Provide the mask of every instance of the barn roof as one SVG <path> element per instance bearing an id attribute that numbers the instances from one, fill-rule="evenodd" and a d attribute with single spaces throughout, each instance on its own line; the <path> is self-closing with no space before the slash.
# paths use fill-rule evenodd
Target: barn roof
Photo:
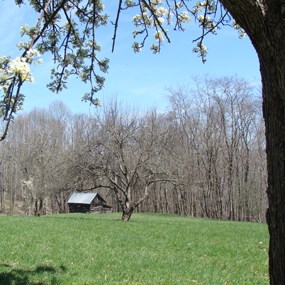
<path id="1" fill-rule="evenodd" d="M 105 201 L 99 194 L 95 192 L 90 193 L 76 192 L 78 193 L 73 193 L 70 197 L 67 203 L 69 204 L 73 203 L 78 204 L 91 204 L 91 203 L 96 196 L 98 196 L 98 198 L 104 201 L 105 203 Z"/>

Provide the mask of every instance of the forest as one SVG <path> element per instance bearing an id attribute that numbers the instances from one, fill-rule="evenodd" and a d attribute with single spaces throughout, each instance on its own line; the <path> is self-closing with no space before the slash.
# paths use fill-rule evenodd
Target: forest
<path id="1" fill-rule="evenodd" d="M 266 189 L 267 185 L 265 130 L 262 114 L 261 93 L 257 87 L 242 79 L 234 77 L 212 78 L 195 78 L 192 88 L 182 87 L 168 89 L 169 103 L 167 111 L 161 112 L 154 108 L 144 112 L 112 99 L 96 109 L 93 114 L 72 114 L 62 102 L 55 102 L 45 110 L 37 108 L 27 113 L 23 112 L 16 115 L 5 140 L 0 143 L 1 158 L 0 165 L 0 192 L 1 214 L 14 215 L 41 215 L 68 212 L 67 201 L 72 192 L 79 191 L 94 191 L 101 194 L 114 211 L 133 212 L 146 212 L 169 213 L 217 219 L 264 222 L 267 205 Z"/>

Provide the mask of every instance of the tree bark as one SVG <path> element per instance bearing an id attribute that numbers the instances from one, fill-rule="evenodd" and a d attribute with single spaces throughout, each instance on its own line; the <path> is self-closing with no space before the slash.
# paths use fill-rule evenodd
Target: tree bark
<path id="1" fill-rule="evenodd" d="M 5 205 L 5 193 L 6 195 L 5 190 L 3 186 L 1 186 L 1 213 L 5 213 L 6 208 Z"/>
<path id="2" fill-rule="evenodd" d="M 125 221 L 129 221 L 133 213 L 133 209 L 123 209 L 122 220 Z"/>
<path id="3" fill-rule="evenodd" d="M 256 45 L 260 61 L 260 67 L 262 79 L 263 91 L 263 111 L 266 133 L 266 146 L 267 160 L 268 182 L 267 194 L 269 207 L 267 211 L 267 220 L 270 238 L 269 247 L 269 266 L 270 284 L 275 285 L 285 284 L 285 56 L 284 52 L 285 46 L 285 29 L 284 18 L 282 27 L 277 25 L 268 24 L 267 29 L 267 35 L 263 42 Z M 273 13 L 270 17 L 274 17 Z"/>
<path id="4" fill-rule="evenodd" d="M 267 189 L 269 207 L 267 213 L 267 221 L 270 235 L 269 254 L 269 262 L 270 284 L 285 284 L 285 97 L 285 83 L 284 79 L 285 73 L 285 61 L 284 56 L 278 56 L 273 59 L 268 55 L 264 55 L 261 65 L 261 69 L 263 85 L 263 93 L 264 103 L 263 107 L 266 130 L 267 156 L 268 180 L 268 191 Z M 280 49 L 284 53 L 285 44 L 282 49 L 279 44 L 275 49 Z"/>
<path id="5" fill-rule="evenodd" d="M 263 90 L 263 111 L 266 133 L 266 149 L 267 157 L 268 187 L 267 191 L 269 207 L 267 213 L 267 220 L 270 238 L 269 247 L 269 266 L 270 284 L 275 285 L 285 284 L 285 52 L 285 5 L 284 1 L 275 1 L 241 0 L 237 1 L 227 0 L 220 0 L 242 28 L 244 28 L 251 40 L 257 52 L 259 59 Z"/>

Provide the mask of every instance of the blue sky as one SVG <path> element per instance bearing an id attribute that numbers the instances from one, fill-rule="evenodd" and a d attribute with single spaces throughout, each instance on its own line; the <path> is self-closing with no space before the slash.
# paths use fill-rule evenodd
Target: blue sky
<path id="1" fill-rule="evenodd" d="M 194 46 L 192 41 L 198 34 L 197 24 L 193 22 L 186 26 L 186 32 L 170 32 L 171 44 L 165 42 L 160 54 L 155 55 L 149 50 L 150 40 L 140 54 L 134 54 L 131 47 L 133 42 L 132 33 L 133 27 L 131 23 L 133 13 L 122 14 L 117 37 L 115 52 L 111 54 L 113 32 L 112 27 L 108 27 L 99 33 L 102 50 L 102 57 L 110 57 L 110 67 L 108 72 L 105 76 L 106 80 L 104 89 L 98 93 L 98 98 L 105 103 L 112 97 L 123 103 L 144 110 L 155 107 L 162 111 L 167 108 L 169 94 L 166 88 L 186 87 L 190 89 L 193 82 L 193 77 L 202 77 L 206 75 L 214 77 L 237 76 L 245 79 L 255 84 L 259 84 L 260 80 L 259 65 L 257 55 L 248 38 L 239 39 L 237 32 L 231 28 L 225 27 L 218 31 L 218 36 L 209 35 L 205 43 L 208 49 L 207 61 L 204 65 L 201 60 L 192 50 Z M 27 83 L 22 90 L 26 97 L 23 110 L 28 111 L 36 107 L 46 107 L 53 102 L 60 100 L 64 102 L 73 113 L 92 112 L 94 107 L 90 107 L 88 103 L 81 102 L 82 95 L 88 91 L 88 86 L 74 78 L 70 81 L 69 88 L 60 94 L 53 94 L 46 88 L 49 78 L 49 72 L 53 63 L 45 56 L 43 64 L 33 67 L 33 72 L 35 79 L 35 84 Z M 0 21 L 1 47 L 0 55 L 10 55 L 14 57 L 21 55 L 17 49 L 16 44 L 20 39 L 19 33 L 21 24 L 36 23 L 36 18 L 27 7 L 17 8 L 13 1 L 0 1 L 1 16 Z M 115 10 L 117 1 L 104 1 L 107 3 L 106 12 Z"/>

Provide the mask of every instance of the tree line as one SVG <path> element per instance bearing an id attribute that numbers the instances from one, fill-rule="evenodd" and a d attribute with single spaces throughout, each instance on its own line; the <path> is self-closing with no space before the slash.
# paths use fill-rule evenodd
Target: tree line
<path id="1" fill-rule="evenodd" d="M 7 139 L 0 144 L 1 153 L 0 170 L 1 212 L 15 214 L 19 213 L 28 215 L 67 212 L 67 200 L 73 191 L 95 191 L 100 193 L 115 211 L 121 211 L 123 220 L 129 220 L 134 211 L 145 211 L 244 221 L 265 221 L 267 177 L 264 126 L 262 115 L 260 92 L 247 81 L 234 77 L 196 79 L 194 88 L 181 87 L 169 89 L 169 109 L 162 113 L 155 109 L 143 112 L 124 106 L 115 100 L 109 102 L 91 114 L 72 114 L 62 102 L 55 102 L 47 109 L 35 109 L 28 113 L 17 115 Z"/>

